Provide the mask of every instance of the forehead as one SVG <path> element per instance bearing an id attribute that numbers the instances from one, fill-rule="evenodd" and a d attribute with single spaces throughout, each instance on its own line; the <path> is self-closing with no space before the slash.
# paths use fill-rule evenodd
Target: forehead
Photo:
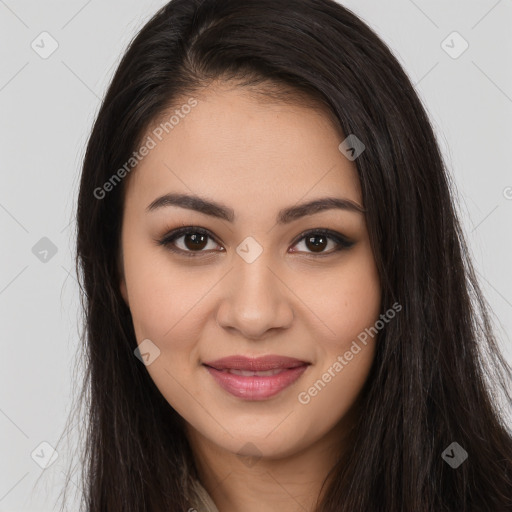
<path id="1" fill-rule="evenodd" d="M 125 184 L 127 200 L 149 203 L 156 195 L 176 191 L 214 197 L 238 210 L 249 204 L 288 204 L 326 194 L 342 196 L 360 203 L 361 199 L 356 166 L 339 151 L 338 147 L 345 137 L 324 108 L 311 102 L 304 104 L 266 100 L 264 96 L 254 94 L 240 87 L 215 86 L 207 89 L 192 97 L 198 102 L 193 108 L 180 110 L 180 105 L 186 105 L 190 98 L 185 97 L 151 125 L 143 139 L 151 138 L 154 146 L 133 171 Z M 167 129 L 161 129 L 174 114 L 173 126 L 167 123 Z"/>

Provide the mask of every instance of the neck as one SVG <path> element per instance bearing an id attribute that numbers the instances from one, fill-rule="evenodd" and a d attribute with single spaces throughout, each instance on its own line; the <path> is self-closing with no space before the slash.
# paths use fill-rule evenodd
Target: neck
<path id="1" fill-rule="evenodd" d="M 243 452 L 234 453 L 223 448 L 203 436 L 188 424 L 187 431 L 200 481 L 215 503 L 220 512 L 279 512 L 314 511 L 316 503 L 321 497 L 326 488 L 322 486 L 330 471 L 339 459 L 344 450 L 350 429 L 354 424 L 354 412 L 345 415 L 341 421 L 325 435 L 312 444 L 298 449 L 292 453 L 279 457 L 263 456 L 252 442 L 245 444 Z"/>

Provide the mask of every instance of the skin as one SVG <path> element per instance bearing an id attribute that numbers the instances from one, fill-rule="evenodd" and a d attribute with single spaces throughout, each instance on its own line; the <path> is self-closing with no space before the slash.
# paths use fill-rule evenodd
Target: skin
<path id="1" fill-rule="evenodd" d="M 276 225 L 276 215 L 280 209 L 327 196 L 346 198 L 363 207 L 356 166 L 337 149 L 345 137 L 321 109 L 264 101 L 240 88 L 217 84 L 197 95 L 198 105 L 147 155 L 127 179 L 122 228 L 121 292 L 131 311 L 138 343 L 150 338 L 161 353 L 146 369 L 167 401 L 186 421 L 187 433 L 203 483 L 221 512 L 243 512 L 312 510 L 321 485 L 344 446 L 343 439 L 354 422 L 355 407 L 374 358 L 376 337 L 367 344 L 308 404 L 299 403 L 298 394 L 307 390 L 348 350 L 361 331 L 375 324 L 380 312 L 380 284 L 363 213 L 335 208 L 309 215 L 285 225 Z M 221 389 L 201 363 L 236 354 L 252 357 L 276 353 L 312 363 L 298 381 L 274 397 L 257 402 L 238 398 Z M 232 207 L 237 218 L 233 223 L 172 205 L 148 213 L 145 208 L 160 195 L 171 193 L 194 194 Z M 198 250 L 182 236 L 173 245 L 185 251 L 203 251 L 194 258 L 174 253 L 155 242 L 180 226 L 203 227 L 213 235 Z M 331 229 L 354 241 L 353 247 L 321 256 L 305 238 L 297 239 L 305 230 Z M 250 235 L 264 250 L 256 260 L 248 264 L 235 250 Z M 338 244 L 330 238 L 320 253 L 330 253 Z"/>

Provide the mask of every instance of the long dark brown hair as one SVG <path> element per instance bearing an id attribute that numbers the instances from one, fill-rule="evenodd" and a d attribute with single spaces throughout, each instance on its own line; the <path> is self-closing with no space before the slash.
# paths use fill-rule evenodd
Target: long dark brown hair
<path id="1" fill-rule="evenodd" d="M 158 11 L 131 42 L 116 71 L 96 119 L 85 153 L 77 209 L 77 268 L 82 294 L 85 380 L 80 399 L 85 406 L 83 465 L 83 507 L 88 512 L 188 511 L 190 504 L 183 491 L 189 483 L 183 472 L 186 463 L 198 477 L 181 418 L 165 400 L 134 353 L 137 344 L 131 316 L 119 290 L 119 258 L 123 203 L 123 180 L 100 198 L 98 191 L 133 156 L 149 126 L 180 99 L 194 95 L 215 80 L 229 80 L 241 87 L 275 86 L 284 102 L 300 94 L 323 104 L 345 135 L 355 134 L 367 147 L 356 161 L 371 242 L 382 285 L 382 312 L 398 301 L 404 310 L 380 332 L 373 365 L 361 395 L 361 411 L 346 452 L 328 474 L 316 512 L 512 511 L 512 434 L 498 403 L 511 406 L 511 369 L 501 353 L 492 330 L 491 315 L 475 277 L 454 205 L 454 195 L 431 123 L 408 77 L 386 44 L 351 11 L 332 0 L 173 0 Z M 468 459 L 455 469 L 441 455 L 454 441 L 468 453 Z"/>

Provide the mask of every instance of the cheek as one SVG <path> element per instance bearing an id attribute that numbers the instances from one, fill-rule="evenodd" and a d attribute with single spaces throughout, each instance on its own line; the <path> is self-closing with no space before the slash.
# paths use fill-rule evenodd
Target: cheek
<path id="1" fill-rule="evenodd" d="M 197 357 L 198 340 L 203 329 L 200 299 L 212 285 L 208 280 L 193 283 L 187 273 L 174 270 L 167 258 L 153 248 L 146 251 L 132 251 L 125 259 L 125 272 L 130 302 L 130 308 L 136 337 L 138 345 L 148 338 L 159 349 L 159 354 L 146 368 L 153 381 L 170 404 L 182 415 L 190 405 L 190 399 L 188 378 Z"/>
<path id="2" fill-rule="evenodd" d="M 374 359 L 377 335 L 369 336 L 369 329 L 374 326 L 379 317 L 381 305 L 381 293 L 379 277 L 373 258 L 369 250 L 362 251 L 359 258 L 353 260 L 353 264 L 346 267 L 335 284 L 330 287 L 327 313 L 331 322 L 329 326 L 336 336 L 330 338 L 324 337 L 321 344 L 322 364 L 306 392 L 304 399 L 313 401 L 311 409 L 324 411 L 326 423 L 335 422 L 341 412 L 346 413 L 364 385 Z"/>
<path id="3" fill-rule="evenodd" d="M 331 354 L 310 380 L 305 382 L 299 391 L 297 398 L 298 402 L 298 412 L 303 419 L 304 436 L 313 435 L 318 435 L 318 431 L 327 432 L 346 417 L 357 399 L 368 378 L 369 372 L 374 359 L 375 345 L 372 341 L 366 346 L 360 345 L 361 349 L 350 361 L 344 358 L 345 351 L 341 350 Z"/>
<path id="4" fill-rule="evenodd" d="M 142 244 L 134 245 L 125 251 L 124 268 L 127 285 L 129 300 L 135 331 L 139 342 L 145 338 L 153 339 L 158 344 L 162 343 L 167 344 L 171 343 L 176 334 L 186 327 L 194 329 L 194 324 L 190 325 L 190 314 L 197 305 L 199 300 L 206 292 L 210 285 L 207 280 L 198 282 L 186 271 L 181 272 L 173 268 L 170 260 L 165 253 L 165 249 L 150 247 L 142 247 Z"/>
<path id="5" fill-rule="evenodd" d="M 365 384 L 374 359 L 377 337 L 371 330 L 379 318 L 381 303 L 381 293 L 379 277 L 373 258 L 366 251 L 340 271 L 336 278 L 325 285 L 324 301 L 319 301 L 316 307 L 321 313 L 323 322 L 330 328 L 327 332 L 323 326 L 321 331 L 329 334 L 316 336 L 316 346 L 319 364 L 315 371 L 300 389 L 298 399 L 303 414 L 309 418 L 322 417 L 322 425 L 326 429 L 333 425 L 348 412 Z M 309 424 L 306 428 L 312 431 L 317 427 L 313 424 Z"/>
<path id="6" fill-rule="evenodd" d="M 309 286 L 309 289 L 303 288 L 297 293 L 307 297 L 307 304 L 319 319 L 318 336 L 326 351 L 344 351 L 359 334 L 369 327 L 374 325 L 379 316 L 381 305 L 381 293 L 380 282 L 376 266 L 368 247 L 360 247 L 345 264 L 340 265 L 337 270 L 331 270 L 323 277 L 317 280 L 314 294 L 311 291 L 313 283 L 307 280 L 303 281 L 303 286 Z"/>

